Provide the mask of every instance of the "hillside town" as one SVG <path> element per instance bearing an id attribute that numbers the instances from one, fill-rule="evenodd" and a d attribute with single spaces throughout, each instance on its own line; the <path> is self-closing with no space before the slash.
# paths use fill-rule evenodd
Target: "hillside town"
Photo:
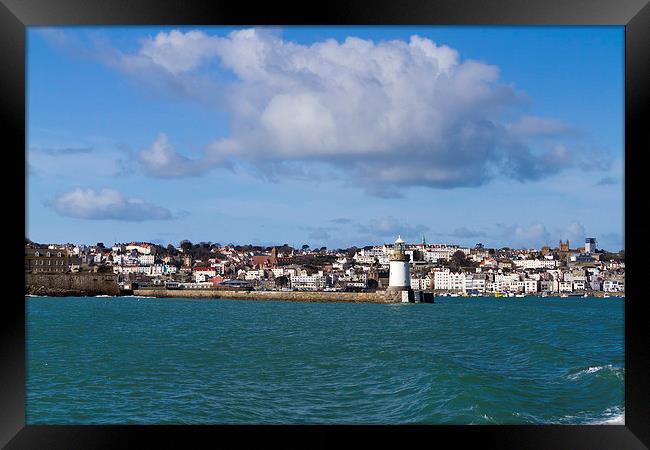
<path id="1" fill-rule="evenodd" d="M 116 274 L 120 288 L 210 289 L 224 286 L 273 291 L 333 291 L 360 292 L 387 289 L 390 258 L 394 244 L 330 250 L 325 247 L 311 248 L 306 243 L 300 249 L 285 245 L 274 247 L 223 245 L 207 242 L 194 244 L 184 239 L 177 247 L 170 244 L 166 247 L 146 242 L 115 243 L 110 248 L 101 243 L 92 246 L 71 244 L 38 244 L 26 239 L 25 252 L 25 271 L 33 274 L 95 272 Z M 547 246 L 537 249 L 486 248 L 480 243 L 471 248 L 442 244 L 429 244 L 423 235 L 421 243 L 405 244 L 411 289 L 433 292 L 437 295 L 467 296 L 500 295 L 625 295 L 625 264 L 623 251 L 614 253 L 598 249 L 594 238 L 587 238 L 583 247 L 571 248 L 567 240 L 554 248 Z"/>

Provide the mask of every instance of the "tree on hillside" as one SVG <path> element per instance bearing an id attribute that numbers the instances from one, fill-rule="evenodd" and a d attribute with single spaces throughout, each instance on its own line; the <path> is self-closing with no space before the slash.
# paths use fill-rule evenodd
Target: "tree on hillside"
<path id="1" fill-rule="evenodd" d="M 289 281 L 288 277 L 284 276 L 280 276 L 276 278 L 275 277 L 275 281 L 276 287 L 282 288 L 288 286 Z"/>
<path id="2" fill-rule="evenodd" d="M 457 266 L 461 266 L 466 263 L 466 256 L 464 252 L 460 250 L 454 252 L 451 258 L 453 263 Z"/>
<path id="3" fill-rule="evenodd" d="M 310 246 L 306 244 L 302 245 L 302 250 L 308 250 L 306 249 L 310 248 Z"/>
<path id="4" fill-rule="evenodd" d="M 182 240 L 179 245 L 185 254 L 186 253 L 190 253 L 192 249 L 193 245 L 191 241 L 187 240 Z"/>

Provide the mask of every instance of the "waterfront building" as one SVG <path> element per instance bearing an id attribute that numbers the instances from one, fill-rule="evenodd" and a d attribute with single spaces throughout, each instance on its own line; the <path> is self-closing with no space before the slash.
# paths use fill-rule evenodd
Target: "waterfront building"
<path id="1" fill-rule="evenodd" d="M 623 292 L 624 290 L 624 282 L 622 282 L 618 280 L 607 280 L 603 282 L 603 291 L 608 292 Z"/>
<path id="2" fill-rule="evenodd" d="M 464 292 L 470 292 L 477 293 L 484 292 L 486 288 L 486 282 L 485 275 L 475 274 L 466 274 L 464 282 Z"/>
<path id="3" fill-rule="evenodd" d="M 539 283 L 541 292 L 552 292 L 555 290 L 554 285 L 556 283 L 552 280 L 541 280 Z"/>
<path id="4" fill-rule="evenodd" d="M 569 281 L 560 281 L 558 284 L 558 291 L 561 292 L 572 292 L 573 290 L 573 282 Z"/>
<path id="5" fill-rule="evenodd" d="M 405 243 L 399 235 L 394 246 L 393 252 L 390 257 L 389 290 L 393 290 L 408 291 L 410 288 L 409 257 L 405 252 Z"/>
<path id="6" fill-rule="evenodd" d="M 524 286 L 524 292 L 528 294 L 533 294 L 539 292 L 539 285 L 540 285 L 539 281 L 532 279 L 525 279 L 523 280 Z"/>
<path id="7" fill-rule="evenodd" d="M 292 288 L 300 290 L 311 290 L 315 291 L 322 290 L 327 286 L 327 278 L 322 271 L 319 271 L 318 274 L 310 275 L 305 274 L 292 276 L 290 279 Z"/>
<path id="8" fill-rule="evenodd" d="M 463 272 L 452 272 L 448 269 L 434 272 L 434 290 L 440 290 L 463 291 L 465 290 L 466 276 Z M 474 289 L 472 280 L 472 285 L 471 289 Z"/>

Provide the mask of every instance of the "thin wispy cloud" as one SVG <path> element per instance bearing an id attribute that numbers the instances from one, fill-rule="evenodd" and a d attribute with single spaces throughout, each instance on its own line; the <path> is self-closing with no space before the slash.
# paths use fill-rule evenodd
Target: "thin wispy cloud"
<path id="1" fill-rule="evenodd" d="M 51 156 L 67 156 L 72 155 L 87 154 L 93 151 L 92 147 L 72 147 L 54 148 L 50 148 L 34 147 L 30 149 L 31 152 L 43 154 Z"/>
<path id="2" fill-rule="evenodd" d="M 352 222 L 352 220 L 348 218 L 333 218 L 335 219 L 330 219 L 329 222 L 339 224 L 348 224 Z"/>
<path id="3" fill-rule="evenodd" d="M 599 180 L 594 184 L 597 186 L 606 186 L 615 185 L 619 183 L 619 179 L 618 181 L 615 177 L 611 177 L 607 176 L 609 177 L 604 177 Z"/>
<path id="4" fill-rule="evenodd" d="M 52 207 L 57 213 L 64 216 L 83 219 L 98 220 L 110 220 L 139 222 L 153 220 L 168 220 L 173 218 L 172 212 L 165 208 L 137 198 L 128 198 L 118 191 L 111 189 L 104 189 L 98 190 L 77 188 L 60 195 L 51 200 L 47 205 Z"/>
<path id="5" fill-rule="evenodd" d="M 367 224 L 358 224 L 358 231 L 363 235 L 370 237 L 371 239 L 384 238 L 395 238 L 398 234 L 405 238 L 420 238 L 425 231 L 430 230 L 428 226 L 421 224 L 412 224 L 399 220 L 392 216 L 388 216 L 377 219 L 372 219 Z"/>
<path id="6" fill-rule="evenodd" d="M 467 238 L 484 237 L 487 235 L 485 231 L 477 230 L 473 230 L 464 226 L 457 228 L 447 236 L 464 239 Z"/>

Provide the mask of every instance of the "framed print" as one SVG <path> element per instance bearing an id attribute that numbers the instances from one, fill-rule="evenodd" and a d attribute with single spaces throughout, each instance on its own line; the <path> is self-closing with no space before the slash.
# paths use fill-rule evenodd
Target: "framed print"
<path id="1" fill-rule="evenodd" d="M 24 208 L 24 220 L 8 220 L 24 237 L 21 253 L 25 289 L 6 298 L 3 332 L 2 444 L 10 448 L 123 447 L 144 434 L 168 445 L 196 436 L 292 433 L 310 438 L 333 431 L 370 431 L 382 439 L 412 433 L 503 448 L 648 448 L 648 321 L 640 281 L 641 228 L 637 203 L 643 191 L 641 152 L 648 140 L 642 117 L 648 106 L 650 8 L 644 0 L 617 2 L 500 2 L 327 3 L 311 11 L 280 5 L 251 6 L 228 3 L 25 1 L 2 0 L 3 117 L 9 132 L 8 197 Z"/>

